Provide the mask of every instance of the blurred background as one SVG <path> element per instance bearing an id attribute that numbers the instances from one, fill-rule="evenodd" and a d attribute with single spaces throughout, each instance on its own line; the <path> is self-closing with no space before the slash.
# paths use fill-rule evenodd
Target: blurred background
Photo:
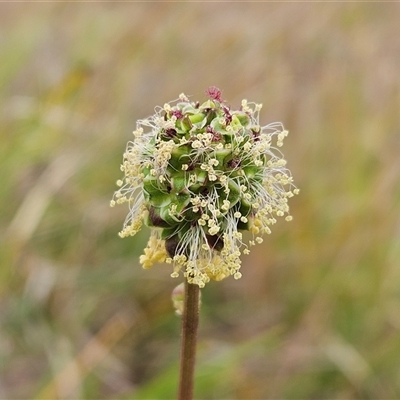
<path id="1" fill-rule="evenodd" d="M 160 265 L 144 272 L 137 261 L 149 234 L 146 229 L 134 238 L 121 239 L 117 236 L 127 212 L 124 206 L 109 208 L 127 140 L 131 140 L 136 120 L 152 114 L 155 106 L 177 98 L 181 91 L 201 101 L 208 86 L 216 84 L 232 107 L 238 107 L 242 98 L 263 103 L 262 124 L 281 120 L 290 133 L 282 149 L 301 193 L 291 200 L 292 222 L 279 221 L 270 236 L 248 256 L 243 258 L 242 279 L 211 283 L 202 291 L 201 325 L 199 334 L 196 397 L 206 399 L 400 399 L 400 51 L 399 4 L 382 3 L 235 3 L 231 2 L 87 3 L 53 3 L 0 4 L 0 161 L 1 165 L 0 252 L 0 399 L 174 399 L 178 372 L 180 321 L 173 311 L 170 293 L 181 280 L 170 278 L 170 265 Z"/>

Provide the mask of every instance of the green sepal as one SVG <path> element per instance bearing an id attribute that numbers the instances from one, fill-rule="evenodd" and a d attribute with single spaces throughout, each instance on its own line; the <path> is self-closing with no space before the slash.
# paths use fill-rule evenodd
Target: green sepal
<path id="1" fill-rule="evenodd" d="M 225 141 L 226 144 L 233 143 L 233 142 L 235 138 L 235 133 L 231 132 L 229 132 L 223 131 L 225 132 L 221 132 L 223 133 L 223 137 Z"/>
<path id="2" fill-rule="evenodd" d="M 151 168 L 149 167 L 143 167 L 141 171 L 143 173 L 144 177 L 146 177 L 150 174 Z"/>
<path id="3" fill-rule="evenodd" d="M 192 125 L 198 129 L 202 129 L 207 123 L 207 119 L 205 114 L 201 113 L 196 113 L 198 114 L 191 115 L 189 116 L 190 122 L 191 120 Z"/>
<path id="4" fill-rule="evenodd" d="M 227 200 L 229 200 L 231 204 L 231 208 L 232 207 L 240 201 L 241 194 L 239 185 L 238 185 L 231 179 L 229 179 L 228 182 L 229 193 L 227 197 Z"/>
<path id="5" fill-rule="evenodd" d="M 182 171 L 182 168 L 181 170 L 183 164 L 190 164 L 191 161 L 190 158 L 191 147 L 188 145 L 183 145 L 176 147 L 172 150 L 171 155 L 171 157 L 169 161 L 169 165 L 171 172 L 176 171 Z"/>
<path id="6" fill-rule="evenodd" d="M 184 116 L 183 118 L 177 121 L 177 125 L 180 126 L 180 127 L 183 131 L 188 132 L 193 126 L 189 118 L 189 116 Z"/>
<path id="7" fill-rule="evenodd" d="M 246 200 L 247 199 L 242 198 L 240 203 L 239 210 L 239 211 L 242 215 L 247 217 L 250 213 L 252 209 L 252 207 L 251 203 Z"/>
<path id="8" fill-rule="evenodd" d="M 184 209 L 190 202 L 191 197 L 189 193 L 178 193 L 174 195 L 171 194 L 171 203 L 174 205 L 176 205 L 176 211 L 177 213 L 181 213 Z"/>
<path id="9" fill-rule="evenodd" d="M 243 126 L 237 115 L 233 115 L 232 117 L 232 121 L 231 121 L 230 125 L 235 128 L 242 128 Z"/>
<path id="10" fill-rule="evenodd" d="M 219 161 L 219 165 L 226 165 L 226 161 L 225 163 L 226 158 L 231 159 L 232 157 L 232 150 L 230 149 L 223 149 L 215 151 L 215 158 Z"/>
<path id="11" fill-rule="evenodd" d="M 170 239 L 172 237 L 176 234 L 177 228 L 175 227 L 171 228 L 166 228 L 162 229 L 161 234 L 161 239 L 164 240 Z"/>
<path id="12" fill-rule="evenodd" d="M 156 207 L 163 207 L 168 206 L 171 202 L 171 197 L 169 194 L 160 192 L 158 193 L 149 195 L 149 200 L 148 200 L 150 204 Z"/>
<path id="13" fill-rule="evenodd" d="M 249 230 L 250 225 L 249 222 L 247 222 L 245 223 L 239 220 L 237 224 L 237 229 L 240 230 L 246 231 Z"/>
<path id="14" fill-rule="evenodd" d="M 189 117 L 190 121 L 194 124 L 200 123 L 201 122 L 205 120 L 205 115 L 202 113 L 195 113 L 197 114 L 189 115 Z"/>
<path id="15" fill-rule="evenodd" d="M 148 175 L 143 180 L 143 188 L 150 196 L 154 194 L 158 194 L 158 193 L 162 192 L 159 182 L 158 178 Z"/>
<path id="16" fill-rule="evenodd" d="M 225 130 L 225 126 L 221 125 L 219 121 L 220 118 L 218 116 L 211 121 L 210 125 L 214 130 L 215 131 L 222 132 L 220 133 L 226 132 Z"/>
<path id="17" fill-rule="evenodd" d="M 189 191 L 195 194 L 199 194 L 202 188 L 204 188 L 205 187 L 201 184 L 197 183 L 190 185 L 188 188 Z"/>
<path id="18" fill-rule="evenodd" d="M 143 181 L 143 187 L 145 198 L 152 205 L 158 207 L 162 207 L 168 205 L 171 201 L 169 194 L 160 188 L 158 179 L 154 177 L 148 176 Z"/>
<path id="19" fill-rule="evenodd" d="M 196 168 L 194 171 L 195 174 L 197 179 L 196 182 L 199 184 L 204 184 L 208 176 L 208 172 L 199 168 Z"/>
<path id="20" fill-rule="evenodd" d="M 241 125 L 244 127 L 248 127 L 246 126 L 250 123 L 250 119 L 248 115 L 244 113 L 242 113 L 234 115 L 234 119 L 236 117 Z"/>
<path id="21" fill-rule="evenodd" d="M 182 239 L 184 235 L 192 226 L 193 225 L 189 222 L 187 223 L 186 223 L 180 227 L 178 234 L 179 239 Z"/>
<path id="22" fill-rule="evenodd" d="M 172 177 L 171 180 L 172 188 L 175 192 L 179 193 L 184 191 L 186 189 L 187 185 L 187 180 L 184 173 L 180 173 L 179 175 L 178 173 Z"/>
<path id="23" fill-rule="evenodd" d="M 225 188 L 221 186 L 219 187 L 216 185 L 214 186 L 218 194 L 219 199 L 220 199 L 219 203 L 219 208 L 220 210 L 224 200 L 228 200 L 230 202 L 230 206 L 229 209 L 230 209 L 237 204 L 240 200 L 240 187 L 231 179 L 229 179 L 228 182 L 229 194 L 225 194 Z M 221 211 L 224 215 L 229 210 L 221 210 Z"/>
<path id="24" fill-rule="evenodd" d="M 171 193 L 170 195 L 170 203 L 168 207 L 164 207 L 160 209 L 160 216 L 171 225 L 175 225 L 182 222 L 184 218 L 184 214 L 183 211 L 187 206 L 190 202 L 191 197 L 189 193 L 179 193 L 175 194 Z M 170 212 L 172 205 L 176 205 L 175 215 L 171 215 Z"/>
<path id="25" fill-rule="evenodd" d="M 246 176 L 248 179 L 252 179 L 256 177 L 256 175 L 262 173 L 262 169 L 259 167 L 252 165 L 247 166 L 243 167 L 243 171 Z"/>
<path id="26" fill-rule="evenodd" d="M 170 206 L 166 207 L 162 207 L 160 210 L 160 214 L 161 218 L 169 224 L 169 226 L 175 226 L 181 222 L 182 222 L 183 218 L 183 216 L 175 215 L 171 215 L 170 212 Z"/>
<path id="27" fill-rule="evenodd" d="M 206 125 L 210 125 L 212 120 L 213 121 L 216 118 L 217 114 L 215 110 L 213 109 L 212 109 L 207 113 L 206 124 Z"/>
<path id="28" fill-rule="evenodd" d="M 196 213 L 192 210 L 192 207 L 188 207 L 184 210 L 183 215 L 187 221 L 188 220 L 191 221 L 196 220 L 200 218 L 201 213 L 200 211 Z"/>
<path id="29" fill-rule="evenodd" d="M 212 100 L 209 100 L 205 101 L 202 105 L 201 103 L 200 109 L 213 109 L 217 106 L 215 104 Z"/>
<path id="30" fill-rule="evenodd" d="M 189 103 L 184 106 L 181 111 L 182 111 L 183 114 L 194 114 L 198 113 L 199 110 L 195 108 L 192 104 Z"/>

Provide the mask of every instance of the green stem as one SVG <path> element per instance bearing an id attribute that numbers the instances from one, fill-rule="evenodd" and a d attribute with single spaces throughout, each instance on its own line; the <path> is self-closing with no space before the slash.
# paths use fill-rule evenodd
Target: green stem
<path id="1" fill-rule="evenodd" d="M 179 385 L 178 400 L 190 400 L 193 398 L 194 376 L 196 356 L 196 350 L 197 332 L 199 321 L 199 286 L 194 284 L 189 284 L 185 279 L 184 309 L 182 319 L 182 328 L 181 333 L 182 337 L 181 346 L 181 353 L 180 372 Z"/>

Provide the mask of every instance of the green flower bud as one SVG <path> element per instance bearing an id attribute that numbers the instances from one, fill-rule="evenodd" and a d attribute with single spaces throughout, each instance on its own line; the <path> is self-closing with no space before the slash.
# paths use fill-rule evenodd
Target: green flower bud
<path id="1" fill-rule="evenodd" d="M 180 316 L 183 314 L 184 310 L 184 291 L 185 293 L 184 287 L 184 283 L 182 283 L 173 289 L 171 297 L 173 305 L 176 315 Z M 199 310 L 201 306 L 201 291 L 199 294 Z"/>
<path id="2" fill-rule="evenodd" d="M 183 94 L 177 103 L 166 104 L 163 110 L 145 120 L 138 122 L 138 129 L 134 132 L 135 141 L 128 144 L 122 167 L 125 177 L 111 204 L 129 202 L 130 210 L 121 235 L 123 237 L 136 234 L 143 222 L 153 230 L 150 239 L 140 260 L 146 269 L 155 262 L 165 261 L 173 265 L 175 278 L 181 270 L 189 282 L 203 286 L 211 279 L 220 280 L 230 275 L 240 278 L 240 253 L 249 254 L 249 245 L 262 242 L 261 235 L 271 232 L 269 226 L 276 222 L 276 217 L 285 216 L 287 221 L 291 219 L 287 202 L 288 198 L 298 193 L 293 184 L 290 171 L 285 168 L 286 163 L 272 145 L 275 139 L 277 146 L 281 146 L 287 132 L 279 122 L 260 127 L 259 118 L 260 105 L 250 104 L 244 99 L 239 110 L 231 110 L 221 98 L 221 91 L 213 86 L 208 92 L 210 99 L 200 104 L 191 102 Z M 249 244 L 244 243 L 241 231 L 250 231 Z"/>

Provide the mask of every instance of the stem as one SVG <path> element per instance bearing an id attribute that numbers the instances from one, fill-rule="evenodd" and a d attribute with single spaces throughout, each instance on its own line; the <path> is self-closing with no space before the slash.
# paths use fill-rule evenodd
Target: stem
<path id="1" fill-rule="evenodd" d="M 179 384 L 178 400 L 190 400 L 193 398 L 194 376 L 196 356 L 196 348 L 197 332 L 199 321 L 199 286 L 194 284 L 189 284 L 185 278 L 184 312 L 183 310 L 181 337 L 182 335 L 181 348 L 180 375 Z"/>

